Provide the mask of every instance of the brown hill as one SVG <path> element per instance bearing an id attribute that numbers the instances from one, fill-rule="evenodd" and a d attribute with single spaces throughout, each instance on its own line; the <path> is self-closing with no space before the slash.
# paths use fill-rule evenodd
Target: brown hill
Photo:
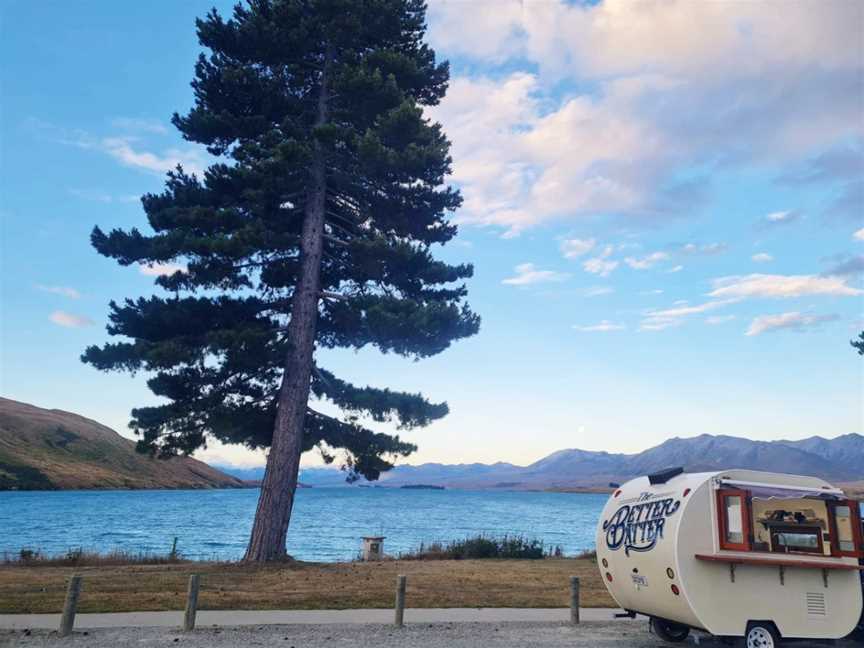
<path id="1" fill-rule="evenodd" d="M 864 481 L 856 481 L 858 482 L 844 483 L 837 485 L 841 488 L 843 488 L 847 495 L 851 498 L 864 502 Z"/>
<path id="2" fill-rule="evenodd" d="M 192 458 L 152 459 L 135 451 L 135 443 L 109 428 L 94 421 L 66 411 L 45 409 L 0 397 L 0 490 L 84 489 L 214 488 L 243 486 L 241 480 L 221 472 Z"/>

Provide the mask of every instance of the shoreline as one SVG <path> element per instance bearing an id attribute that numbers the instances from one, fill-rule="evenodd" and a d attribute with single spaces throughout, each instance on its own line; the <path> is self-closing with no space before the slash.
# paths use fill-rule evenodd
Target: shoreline
<path id="1" fill-rule="evenodd" d="M 527 488 L 466 488 L 445 486 L 440 488 L 416 487 L 411 485 L 391 486 L 380 485 L 373 487 L 357 485 L 335 486 L 298 485 L 298 490 L 337 490 L 416 491 L 486 492 L 494 493 L 501 492 L 596 494 L 611 493 L 614 489 L 606 487 L 571 487 Z M 252 490 L 260 488 L 260 484 L 249 484 L 241 486 L 165 487 L 155 488 L 130 488 L 118 487 L 96 488 L 63 488 L 41 489 L 0 489 L 0 494 L 7 493 L 41 493 L 68 492 L 91 493 L 122 492 L 194 492 Z"/>
<path id="2" fill-rule="evenodd" d="M 556 486 L 541 488 L 468 488 L 432 485 L 396 485 L 392 486 L 378 485 L 371 487 L 367 485 L 321 486 L 298 484 L 298 490 L 371 490 L 382 491 L 437 491 L 494 493 L 499 492 L 528 493 L 595 494 L 611 494 L 615 489 L 608 486 Z M 7 493 L 42 493 L 69 492 L 76 493 L 145 492 L 198 492 L 252 490 L 260 488 L 260 482 L 250 483 L 242 485 L 166 487 L 152 488 L 129 488 L 119 487 L 95 488 L 8 489 L 0 489 L 0 495 Z M 844 491 L 850 499 L 864 502 L 864 482 L 839 482 L 835 485 Z"/>

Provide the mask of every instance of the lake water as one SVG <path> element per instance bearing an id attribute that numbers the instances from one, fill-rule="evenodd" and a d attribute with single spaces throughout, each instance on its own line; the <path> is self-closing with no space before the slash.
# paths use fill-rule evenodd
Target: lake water
<path id="1" fill-rule="evenodd" d="M 310 561 L 339 561 L 357 557 L 362 535 L 384 535 L 387 554 L 416 549 L 422 542 L 447 541 L 481 533 L 489 535 L 519 534 L 541 540 L 548 546 L 560 545 L 568 556 L 593 547 L 596 523 L 608 495 L 532 492 L 444 491 L 373 488 L 315 488 L 298 490 L 289 533 L 288 550 L 294 558 Z M 77 547 L 105 552 L 113 549 L 167 553 L 176 535 L 180 552 L 191 559 L 241 559 L 246 546 L 258 497 L 258 489 L 233 490 L 0 492 L 0 552 L 16 553 L 24 547 L 55 555 Z"/>

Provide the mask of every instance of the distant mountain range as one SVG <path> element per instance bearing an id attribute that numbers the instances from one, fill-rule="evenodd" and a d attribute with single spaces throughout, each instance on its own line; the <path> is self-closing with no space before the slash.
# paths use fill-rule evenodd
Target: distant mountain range
<path id="1" fill-rule="evenodd" d="M 864 479 L 864 435 L 850 434 L 831 439 L 816 436 L 798 441 L 757 441 L 724 435 L 714 436 L 705 434 L 690 438 L 674 438 L 637 454 L 618 454 L 571 449 L 558 451 L 528 466 L 499 463 L 401 465 L 382 475 L 377 485 L 391 487 L 422 484 L 459 488 L 504 489 L 575 489 L 605 487 L 611 482 L 617 482 L 672 466 L 682 466 L 689 471 L 705 471 L 738 468 L 818 476 L 834 482 L 851 482 Z M 300 481 L 309 486 L 345 486 L 344 473 L 332 468 L 306 468 L 301 470 Z M 263 468 L 237 470 L 223 465 L 222 469 L 244 479 L 261 479 Z M 362 480 L 358 485 L 370 485 Z"/>
<path id="2" fill-rule="evenodd" d="M 605 488 L 608 484 L 673 466 L 682 466 L 691 471 L 743 468 L 819 476 L 836 483 L 858 482 L 864 490 L 864 435 L 849 434 L 831 439 L 816 436 L 798 441 L 756 441 L 730 436 L 705 435 L 689 438 L 674 438 L 638 454 L 618 454 L 571 449 L 558 451 L 528 466 L 500 463 L 401 465 L 382 475 L 378 482 L 358 481 L 357 486 L 403 487 L 421 485 L 454 488 L 525 490 Z M 154 460 L 135 452 L 134 442 L 94 421 L 69 412 L 44 409 L 0 397 L 0 490 L 19 489 L 128 488 L 189 488 L 242 487 L 263 477 L 263 468 L 236 468 L 229 466 L 210 466 L 193 458 Z M 344 473 L 334 468 L 303 468 L 299 476 L 302 486 L 347 486 Z"/>
<path id="3" fill-rule="evenodd" d="M 150 458 L 135 451 L 135 443 L 109 428 L 94 421 L 66 411 L 45 409 L 0 397 L 0 490 L 108 489 L 194 488 L 243 487 L 242 481 L 192 458 L 175 458 L 165 461 Z"/>

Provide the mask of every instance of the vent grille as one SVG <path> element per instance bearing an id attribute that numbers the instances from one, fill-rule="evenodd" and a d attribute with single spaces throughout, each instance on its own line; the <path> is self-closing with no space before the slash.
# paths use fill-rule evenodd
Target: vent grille
<path id="1" fill-rule="evenodd" d="M 808 592 L 805 594 L 806 600 L 807 614 L 813 616 L 826 616 L 826 603 L 824 594 Z"/>

